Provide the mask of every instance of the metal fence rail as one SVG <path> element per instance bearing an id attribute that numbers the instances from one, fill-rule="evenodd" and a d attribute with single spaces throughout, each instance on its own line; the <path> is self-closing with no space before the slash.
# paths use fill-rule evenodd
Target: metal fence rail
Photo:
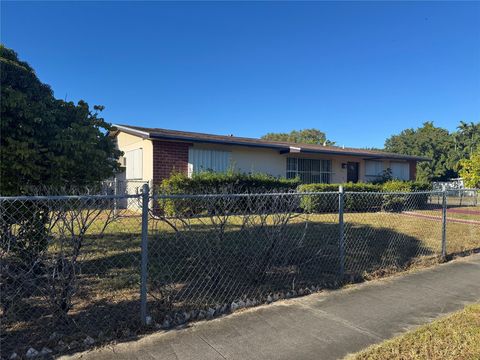
<path id="1" fill-rule="evenodd" d="M 23 357 L 31 346 L 37 351 L 62 353 L 160 328 L 169 328 L 193 320 L 216 317 L 242 308 L 318 291 L 443 261 L 454 254 L 463 254 L 480 250 L 480 213 L 479 190 L 418 192 L 414 193 L 371 193 L 349 192 L 303 193 L 173 195 L 149 193 L 148 184 L 142 184 L 142 190 L 133 194 L 0 197 L 0 267 L 1 342 L 2 356 L 8 357 L 14 350 Z"/>

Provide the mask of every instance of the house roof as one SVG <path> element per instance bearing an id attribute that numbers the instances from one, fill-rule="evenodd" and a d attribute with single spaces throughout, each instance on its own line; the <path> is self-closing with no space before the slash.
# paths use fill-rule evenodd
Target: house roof
<path id="1" fill-rule="evenodd" d="M 111 132 L 113 136 L 117 131 L 121 131 L 145 138 L 175 141 L 182 141 L 198 143 L 208 143 L 263 148 L 267 148 L 277 150 L 281 153 L 314 153 L 334 155 L 344 155 L 359 156 L 370 159 L 382 158 L 405 160 L 430 161 L 431 159 L 424 157 L 391 153 L 375 150 L 330 146 L 274 141 L 253 138 L 239 137 L 227 135 L 220 135 L 155 128 L 150 128 L 127 125 L 120 125 L 114 124 L 115 130 Z"/>

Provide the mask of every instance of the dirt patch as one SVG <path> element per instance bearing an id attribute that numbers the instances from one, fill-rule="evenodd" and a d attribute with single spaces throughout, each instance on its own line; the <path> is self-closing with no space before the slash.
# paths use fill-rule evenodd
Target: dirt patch
<path id="1" fill-rule="evenodd" d="M 454 209 L 448 209 L 448 212 L 460 214 L 475 215 L 479 215 L 479 219 L 480 217 L 480 210 L 464 209 L 460 209 L 456 208 Z"/>

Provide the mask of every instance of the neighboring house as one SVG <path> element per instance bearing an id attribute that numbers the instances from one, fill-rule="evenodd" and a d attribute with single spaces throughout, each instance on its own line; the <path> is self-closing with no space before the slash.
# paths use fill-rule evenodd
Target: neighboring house
<path id="1" fill-rule="evenodd" d="M 249 138 L 198 133 L 124 125 L 114 125 L 116 129 L 109 134 L 116 138 L 118 148 L 124 152 L 124 164 L 126 171 L 121 176 L 127 180 L 149 181 L 157 185 L 174 171 L 190 175 L 196 172 L 205 171 L 225 172 L 230 169 L 247 173 L 264 173 L 279 177 L 294 178 L 298 176 L 305 183 L 325 183 L 368 182 L 379 178 L 385 169 L 390 169 L 394 178 L 405 180 L 414 180 L 416 175 L 416 165 L 418 161 L 428 161 L 429 159 L 421 157 L 396 154 L 370 150 L 318 145 L 281 142 Z"/>

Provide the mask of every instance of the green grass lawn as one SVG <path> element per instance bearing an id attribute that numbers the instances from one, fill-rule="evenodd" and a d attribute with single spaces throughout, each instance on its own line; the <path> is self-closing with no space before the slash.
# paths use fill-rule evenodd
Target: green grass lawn
<path id="1" fill-rule="evenodd" d="M 241 297 L 253 298 L 265 303 L 268 294 L 308 288 L 336 288 L 343 284 L 383 276 L 415 267 L 438 262 L 441 248 L 441 222 L 413 217 L 399 213 L 345 213 L 345 278 L 340 278 L 339 226 L 337 214 L 297 214 L 282 224 L 282 214 L 252 215 L 247 220 L 239 216 L 230 216 L 223 225 L 220 218 L 171 219 L 171 226 L 163 221 L 149 219 L 148 265 L 148 288 L 149 314 L 160 323 L 165 315 L 178 310 L 202 309 L 232 302 Z M 110 338 L 122 337 L 125 329 L 139 329 L 139 310 L 141 219 L 140 215 L 125 211 L 122 215 L 108 226 L 102 236 L 98 235 L 104 221 L 101 215 L 88 230 L 79 259 L 73 308 L 68 313 L 76 327 L 61 330 L 73 336 L 77 327 L 87 333 L 93 329 Z M 48 321 L 51 310 L 47 300 L 48 293 L 43 290 L 10 305 L 22 310 L 24 317 L 4 318 L 8 336 L 19 342 L 30 344 L 34 331 L 40 339 L 44 333 L 59 327 Z M 480 248 L 480 226 L 450 222 L 447 227 L 448 253 L 455 253 Z M 60 251 L 69 252 L 69 244 L 53 242 L 50 249 L 51 256 Z M 40 347 L 54 345 L 42 343 Z"/>
<path id="2" fill-rule="evenodd" d="M 374 360 L 388 360 L 392 359 L 405 360 L 417 360 L 430 359 L 428 360 L 480 359 L 480 304 L 468 306 L 463 310 L 452 314 L 426 325 L 422 326 L 415 330 L 377 345 L 372 346 L 361 352 L 347 357 L 350 360 L 361 360 L 365 359 Z"/>
<path id="3" fill-rule="evenodd" d="M 151 219 L 149 223 L 149 271 L 152 287 L 160 287 L 163 292 L 183 293 L 190 298 L 198 295 L 206 304 L 220 286 L 234 287 L 234 283 L 242 283 L 233 291 L 239 293 L 258 290 L 265 291 L 292 287 L 291 283 L 311 285 L 325 277 L 329 280 L 339 272 L 338 214 L 298 214 L 283 225 L 274 225 L 279 219 L 273 214 L 262 219 L 257 216 L 251 216 L 247 227 L 243 217 L 231 215 L 224 225 L 218 223 L 219 219 L 206 217 L 189 219 L 186 223 L 173 219 L 171 226 L 162 221 Z M 423 265 L 425 258 L 437 261 L 441 250 L 441 222 L 428 219 L 416 218 L 399 213 L 380 212 L 376 213 L 346 213 L 344 217 L 345 225 L 345 272 L 356 280 L 406 269 L 419 263 Z M 89 284 L 87 293 L 106 291 L 109 296 L 116 294 L 119 299 L 137 288 L 139 279 L 141 218 L 130 214 L 111 223 L 101 238 L 96 235 L 101 225 L 101 218 L 89 229 L 80 260 L 82 270 L 81 277 Z M 450 222 L 447 227 L 447 250 L 450 255 L 480 248 L 480 226 L 473 224 L 463 224 Z M 222 301 L 233 294 L 226 288 L 222 293 Z M 262 283 L 270 283 L 266 287 Z"/>
<path id="4" fill-rule="evenodd" d="M 256 297 L 275 291 L 309 286 L 332 287 L 338 286 L 339 256 L 338 233 L 338 214 L 298 214 L 285 225 L 274 227 L 274 214 L 266 218 L 263 227 L 259 217 L 251 216 L 248 228 L 240 216 L 231 216 L 221 230 L 217 219 L 207 218 L 188 219 L 187 224 L 172 219 L 177 231 L 163 221 L 153 220 L 149 221 L 149 291 L 156 300 L 169 298 L 167 306 L 208 306 L 229 301 L 242 295 Z M 378 212 L 374 213 L 345 213 L 345 270 L 348 282 L 373 278 L 419 266 L 438 262 L 441 249 L 441 223 L 434 220 L 416 218 L 399 213 Z M 141 222 L 139 217 L 125 217 L 117 220 L 108 227 L 103 237 L 96 237 L 96 225 L 91 228 L 81 258 L 83 293 L 87 299 L 93 296 L 99 299 L 127 299 L 138 298 Z M 447 250 L 450 255 L 480 248 L 480 225 L 449 223 L 447 227 Z"/>
<path id="5" fill-rule="evenodd" d="M 251 264 L 258 264 L 262 256 L 270 256 L 269 261 L 273 267 L 290 267 L 289 272 L 298 279 L 305 275 L 317 277 L 327 273 L 335 273 L 338 269 L 338 216 L 334 214 L 299 214 L 276 232 L 273 219 L 267 217 L 266 222 L 269 226 L 260 226 L 260 221 L 252 216 L 248 228 L 242 227 L 242 217 L 231 215 L 223 230 L 209 218 L 189 219 L 188 225 L 172 220 L 178 231 L 161 221 L 149 221 L 149 256 L 151 273 L 164 283 L 169 281 L 176 284 L 194 281 L 205 271 L 212 271 L 208 267 L 209 257 L 216 256 L 217 271 L 238 273 L 235 279 L 245 276 L 250 270 L 253 278 L 263 270 Z M 399 213 L 380 212 L 376 213 L 345 213 L 345 235 L 346 271 L 359 277 L 384 269 L 401 270 L 426 257 L 437 257 L 441 250 L 441 223 L 434 220 L 412 217 Z M 91 236 L 86 243 L 82 257 L 87 273 L 105 275 L 104 286 L 112 285 L 112 291 L 120 290 L 133 285 L 128 273 L 137 273 L 140 260 L 140 242 L 141 222 L 139 217 L 125 217 L 111 224 L 101 238 L 95 237 L 96 227 L 90 229 Z M 447 223 L 447 253 L 460 253 L 480 247 L 480 226 L 472 224 Z M 269 253 L 270 245 L 276 241 L 274 252 Z"/>

